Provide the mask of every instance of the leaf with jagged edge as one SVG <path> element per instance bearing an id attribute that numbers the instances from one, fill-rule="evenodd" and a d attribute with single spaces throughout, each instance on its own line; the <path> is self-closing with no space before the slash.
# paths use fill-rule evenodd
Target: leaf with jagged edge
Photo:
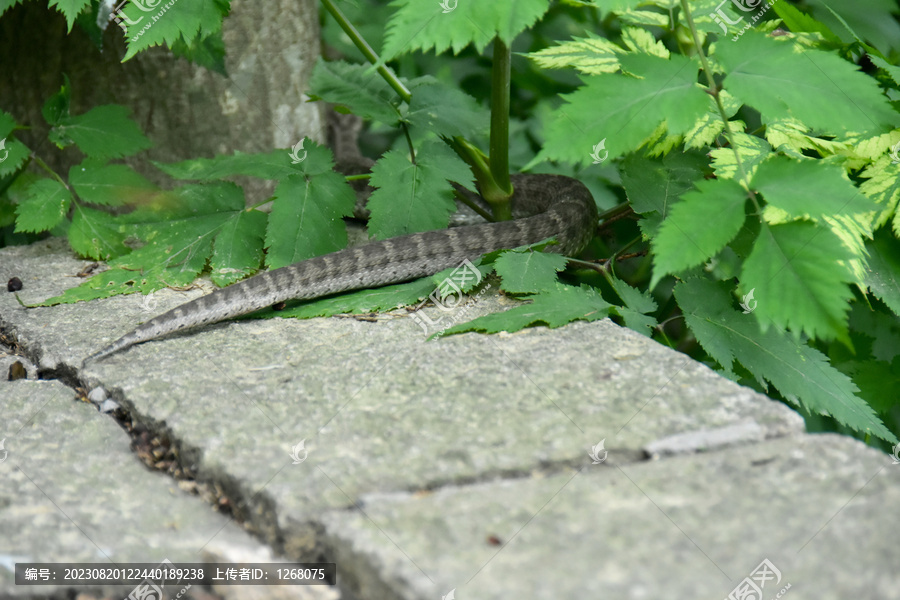
<path id="1" fill-rule="evenodd" d="M 488 132 L 490 113 L 473 98 L 458 88 L 430 79 L 420 78 L 420 83 L 411 86 L 412 97 L 406 118 L 411 125 L 423 131 L 428 131 L 447 137 L 461 136 L 462 137 L 479 135 Z"/>
<path id="2" fill-rule="evenodd" d="M 216 236 L 210 261 L 210 275 L 213 282 L 221 288 L 255 273 L 260 267 L 264 258 L 263 247 L 268 216 L 257 210 L 246 210 L 240 212 L 232 218 L 225 222 Z"/>
<path id="3" fill-rule="evenodd" d="M 120 9 L 128 32 L 126 36 L 127 48 L 123 61 L 127 61 L 140 51 L 150 47 L 166 44 L 171 49 L 179 39 L 190 45 L 196 38 L 202 39 L 221 32 L 223 19 L 228 14 L 230 6 L 229 0 L 178 0 L 174 4 L 158 2 L 151 8 L 148 3 L 137 4 L 130 1 Z"/>
<path id="4" fill-rule="evenodd" d="M 801 52 L 794 43 L 770 38 L 751 29 L 745 32 L 736 43 L 717 44 L 715 58 L 725 67 L 727 74 L 721 85 L 746 105 L 760 111 L 766 121 L 793 118 L 814 129 L 832 133 L 880 133 L 900 124 L 900 114 L 893 110 L 874 79 L 857 70 L 856 66 L 834 54 L 820 50 L 805 48 Z"/>
<path id="5" fill-rule="evenodd" d="M 608 281 L 624 304 L 624 306 L 614 305 L 611 310 L 622 318 L 627 327 L 649 338 L 653 329 L 658 323 L 655 317 L 649 315 L 658 309 L 656 302 L 649 291 L 641 291 L 629 285 L 611 274 Z"/>
<path id="6" fill-rule="evenodd" d="M 55 179 L 44 178 L 35 182 L 26 189 L 27 198 L 16 206 L 17 215 L 15 232 L 40 232 L 49 230 L 61 223 L 67 214 L 72 201 L 72 195 L 64 185 Z"/>
<path id="7" fill-rule="evenodd" d="M 741 165 L 748 177 L 752 177 L 758 165 L 771 155 L 772 150 L 767 141 L 759 137 L 737 132 L 731 135 L 736 144 L 741 161 Z M 732 147 L 712 149 L 709 154 L 712 159 L 711 165 L 717 177 L 721 179 L 740 179 L 737 162 L 733 148 Z"/>
<path id="8" fill-rule="evenodd" d="M 732 179 L 701 180 L 695 183 L 696 189 L 683 194 L 678 202 L 674 203 L 669 213 L 652 242 L 654 268 L 650 286 L 652 290 L 664 275 L 679 272 L 707 261 L 718 252 L 738 234 L 745 220 L 745 207 L 748 197 L 747 192 Z"/>
<path id="9" fill-rule="evenodd" d="M 565 269 L 567 262 L 566 257 L 558 254 L 528 251 L 519 252 L 515 251 L 502 253 L 494 262 L 496 273 L 502 280 L 501 289 L 512 294 L 529 294 L 544 290 L 555 290 L 559 280 L 557 274 Z"/>
<path id="10" fill-rule="evenodd" d="M 797 336 L 802 333 L 827 339 L 836 339 L 849 343 L 846 314 L 852 294 L 849 284 L 855 281 L 847 262 L 856 257 L 828 227 L 802 221 L 763 226 L 750 254 L 744 263 L 740 279 L 742 292 L 747 293 L 754 288 L 758 305 L 754 313 L 765 331 L 772 325 L 784 329 L 792 329 Z"/>
<path id="11" fill-rule="evenodd" d="M 448 181 L 454 181 L 469 188 L 473 187 L 473 175 L 467 165 L 451 150 L 444 144 L 430 140 L 421 146 L 416 156 L 416 163 L 411 163 L 406 153 L 398 151 L 387 152 L 372 168 L 370 185 L 377 189 L 371 194 L 367 206 L 371 213 L 369 224 L 369 234 L 377 239 L 384 239 L 401 235 L 444 228 L 448 227 L 450 215 L 456 210 L 453 187 Z"/>
<path id="12" fill-rule="evenodd" d="M 368 65 L 353 64 L 342 61 L 326 61 L 320 58 L 316 63 L 309 82 L 309 94 L 311 99 L 324 101 L 346 107 L 351 113 L 366 119 L 373 119 L 388 125 L 396 125 L 403 115 L 400 107 L 400 100 L 396 93 L 384 79 Z"/>
<path id="13" fill-rule="evenodd" d="M 666 59 L 670 59 L 670 52 L 661 41 L 657 40 L 651 32 L 645 29 L 639 28 L 625 27 L 622 32 L 622 42 L 633 52 L 640 52 Z"/>
<path id="14" fill-rule="evenodd" d="M 123 243 L 127 236 L 112 214 L 82 206 L 75 210 L 68 233 L 68 239 L 71 246 L 78 254 L 97 260 L 109 260 L 126 254 L 132 250 Z"/>
<path id="15" fill-rule="evenodd" d="M 158 192 L 158 188 L 144 177 L 133 170 L 130 166 L 119 164 L 105 164 L 95 159 L 89 159 L 80 164 L 72 166 L 69 170 L 69 183 L 82 201 L 107 206 L 140 205 L 145 204 Z"/>
<path id="16" fill-rule="evenodd" d="M 620 68 L 618 57 L 626 52 L 616 44 L 604 38 L 590 35 L 586 38 L 578 38 L 527 54 L 539 67 L 546 69 L 558 69 L 572 67 L 578 69 L 581 73 L 592 75 L 617 72 Z"/>
<path id="17" fill-rule="evenodd" d="M 50 131 L 47 137 L 60 148 L 64 148 L 73 143 L 83 152 L 90 157 L 99 159 L 118 158 L 133 155 L 152 146 L 151 142 L 129 116 L 129 109 L 121 105 L 105 105 L 96 107 L 81 115 L 61 117 L 58 123 Z"/>
<path id="18" fill-rule="evenodd" d="M 451 0 L 393 0 L 390 5 L 398 9 L 388 22 L 382 55 L 384 60 L 390 60 L 402 54 L 417 50 L 428 51 L 432 49 L 438 54 L 450 48 L 456 54 L 472 43 L 479 53 L 497 36 L 508 45 L 520 33 L 534 24 L 549 8 L 549 0 L 509 0 L 505 2 L 474 2 Z"/>
<path id="19" fill-rule="evenodd" d="M 696 82 L 697 63 L 692 59 L 674 54 L 669 61 L 653 56 L 632 54 L 621 57 L 622 67 L 642 78 L 638 78 L 619 74 L 608 74 L 588 77 L 584 86 L 563 98 L 567 103 L 555 110 L 551 122 L 546 123 L 546 141 L 538 156 L 530 163 L 529 167 L 544 160 L 560 160 L 578 165 L 592 162 L 591 149 L 604 138 L 609 160 L 640 148 L 664 121 L 670 135 L 682 135 L 688 132 L 707 111 L 709 99 Z"/>
<path id="20" fill-rule="evenodd" d="M 468 322 L 455 325 L 444 331 L 444 335 L 472 331 L 489 333 L 496 333 L 500 331 L 514 332 L 536 324 L 542 324 L 551 328 L 555 328 L 577 320 L 594 321 L 608 316 L 611 305 L 603 300 L 595 288 L 586 286 L 576 287 L 561 284 L 557 284 L 556 289 L 543 291 L 529 298 L 530 302 L 505 311 L 480 317 Z"/>
<path id="21" fill-rule="evenodd" d="M 842 167 L 819 160 L 806 159 L 799 161 L 783 156 L 773 155 L 758 166 L 752 180 L 752 187 L 761 193 L 767 202 L 795 217 L 810 217 L 817 220 L 827 216 L 854 215 L 862 213 L 875 213 L 879 207 L 850 182 Z"/>
<path id="22" fill-rule="evenodd" d="M 900 211 L 897 206 L 900 202 L 900 163 L 894 164 L 889 156 L 882 156 L 863 171 L 859 176 L 865 180 L 860 186 L 860 191 L 870 199 L 878 203 L 881 210 L 875 221 L 874 227 L 878 228 L 891 221 L 895 235 L 900 236 Z"/>
<path id="23" fill-rule="evenodd" d="M 871 293 L 878 297 L 893 311 L 895 315 L 900 316 L 900 240 L 890 235 L 888 231 L 883 229 L 875 233 L 875 238 L 865 245 L 869 255 L 867 272 L 865 278 L 865 283 Z"/>
<path id="24" fill-rule="evenodd" d="M 65 17 L 69 33 L 71 33 L 74 22 L 79 13 L 91 4 L 91 0 L 49 0 L 48 6 L 51 8 L 56 7 Z M 3 9 L 0 9 L 1 14 Z"/>
<path id="25" fill-rule="evenodd" d="M 882 423 L 868 404 L 857 396 L 858 389 L 848 377 L 830 365 L 825 355 L 776 328 L 762 332 L 753 318 L 734 309 L 725 282 L 711 282 L 704 278 L 694 278 L 676 283 L 674 294 L 695 337 L 705 351 L 731 375 L 735 360 L 739 361 L 760 383 L 767 381 L 774 385 L 789 401 L 801 403 L 810 413 L 830 415 L 840 422 L 857 431 L 874 435 L 891 443 L 897 443 L 896 437 Z"/>

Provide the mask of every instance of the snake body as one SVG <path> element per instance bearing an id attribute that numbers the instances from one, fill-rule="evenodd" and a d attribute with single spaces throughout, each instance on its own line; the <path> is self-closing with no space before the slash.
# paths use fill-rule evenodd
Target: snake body
<path id="1" fill-rule="evenodd" d="M 158 338 L 170 333 L 217 322 L 261 309 L 290 299 L 311 299 L 346 291 L 392 284 L 430 275 L 498 249 L 508 249 L 539 242 L 555 236 L 558 243 L 547 247 L 549 251 L 571 256 L 578 254 L 592 238 L 598 217 L 594 200 L 586 187 L 575 179 L 557 175 L 516 175 L 511 178 L 515 189 L 512 202 L 514 220 L 419 233 L 378 241 L 305 260 L 291 265 L 264 272 L 186 303 L 149 320 L 91 356 L 87 360 L 99 359 L 139 343 Z"/>

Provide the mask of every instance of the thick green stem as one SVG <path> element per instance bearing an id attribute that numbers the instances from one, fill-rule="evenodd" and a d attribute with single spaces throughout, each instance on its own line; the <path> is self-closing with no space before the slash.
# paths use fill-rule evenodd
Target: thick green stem
<path id="1" fill-rule="evenodd" d="M 509 47 L 499 38 L 495 38 L 494 44 L 492 72 L 491 115 L 490 146 L 490 160 L 491 172 L 495 181 L 500 188 L 511 192 L 512 188 L 509 176 L 509 160 L 508 156 L 511 64 L 511 55 Z"/>
<path id="2" fill-rule="evenodd" d="M 332 0 L 322 0 L 324 6 L 335 19 L 354 44 L 371 64 L 377 65 L 376 71 L 380 74 L 405 102 L 409 103 L 411 99 L 411 93 L 394 73 L 381 62 L 377 54 L 337 7 Z"/>

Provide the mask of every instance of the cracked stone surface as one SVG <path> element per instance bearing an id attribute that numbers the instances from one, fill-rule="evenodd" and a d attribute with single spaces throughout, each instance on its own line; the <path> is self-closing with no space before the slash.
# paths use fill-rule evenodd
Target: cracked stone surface
<path id="1" fill-rule="evenodd" d="M 199 481 L 217 485 L 230 500 L 246 540 L 285 560 L 327 560 L 338 565 L 338 591 L 346 598 L 440 598 L 456 587 L 458 597 L 573 597 L 575 591 L 603 591 L 620 598 L 659 598 L 667 580 L 672 589 L 724 597 L 766 557 L 773 561 L 804 597 L 841 597 L 821 594 L 832 576 L 837 590 L 848 590 L 854 573 L 814 572 L 834 559 L 836 549 L 808 543 L 799 559 L 789 553 L 804 530 L 812 534 L 832 517 L 823 539 L 838 531 L 862 537 L 846 546 L 875 582 L 887 582 L 898 557 L 884 540 L 862 544 L 879 534 L 894 496 L 886 482 L 900 474 L 888 458 L 849 438 L 804 435 L 803 420 L 789 408 L 727 380 L 703 365 L 609 321 L 491 336 L 468 334 L 429 341 L 406 311 L 395 311 L 370 322 L 347 318 L 247 320 L 223 323 L 138 346 L 82 368 L 81 359 L 150 317 L 210 290 L 161 291 L 148 298 L 132 296 L 40 309 L 22 309 L 11 294 L 0 294 L 0 327 L 45 374 L 115 401 L 139 424 L 171 438 Z M 81 282 L 75 276 L 88 262 L 74 259 L 59 239 L 0 250 L 0 282 L 17 275 L 26 285 L 19 295 L 26 303 L 40 301 Z M 128 447 L 127 433 L 92 405 L 72 402 L 72 387 L 62 412 L 91 411 L 91 420 L 108 423 Z M 512 305 L 510 300 L 488 292 L 469 312 L 471 316 Z M 3 437 L 19 440 L 6 423 L 6 397 L 16 384 L 3 384 Z M 200 497 L 183 494 L 176 498 L 220 519 Z M 19 546 L 40 554 L 27 538 L 27 524 L 17 522 Z M 113 493 L 104 507 L 128 509 L 129 500 Z M 784 527 L 783 535 L 749 535 L 757 519 L 762 532 Z M 131 455 L 117 461 L 152 475 Z M 90 486 L 91 473 L 72 470 L 76 477 Z M 106 453 L 99 440 L 83 454 Z M 103 472 L 115 481 L 119 466 Z M 77 458 L 66 452 L 63 465 Z"/>

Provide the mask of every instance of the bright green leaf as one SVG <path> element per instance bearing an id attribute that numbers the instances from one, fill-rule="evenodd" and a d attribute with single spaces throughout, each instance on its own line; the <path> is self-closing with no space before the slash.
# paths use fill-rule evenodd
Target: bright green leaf
<path id="1" fill-rule="evenodd" d="M 106 165 L 90 160 L 81 164 L 71 167 L 69 171 L 69 183 L 81 199 L 90 203 L 110 206 L 133 205 L 146 204 L 158 190 L 155 185 L 126 165 Z"/>
<path id="2" fill-rule="evenodd" d="M 224 224 L 215 239 L 213 253 L 210 260 L 211 278 L 216 285 L 223 287 L 248 276 L 259 270 L 263 259 L 263 244 L 265 236 L 267 221 L 266 215 L 256 210 L 246 211 L 240 212 Z"/>
<path id="3" fill-rule="evenodd" d="M 60 148 L 65 147 L 65 140 L 71 139 L 87 156 L 95 158 L 117 158 L 131 155 L 150 147 L 151 143 L 144 135 L 133 120 L 129 118 L 129 109 L 120 105 L 105 105 L 96 107 L 81 115 L 62 117 L 59 122 L 51 131 L 51 138 Z"/>
<path id="4" fill-rule="evenodd" d="M 354 114 L 366 119 L 374 119 L 388 125 L 395 125 L 399 120 L 402 114 L 398 108 L 400 100 L 396 93 L 378 73 L 371 66 L 352 64 L 341 61 L 325 61 L 321 59 L 315 65 L 309 84 L 310 97 L 346 107 Z"/>
<path id="5" fill-rule="evenodd" d="M 132 250 L 123 243 L 127 236 L 122 231 L 114 216 L 104 212 L 86 207 L 79 207 L 74 213 L 71 227 L 68 232 L 69 245 L 79 254 L 97 260 L 107 260 L 126 254 Z"/>
<path id="6" fill-rule="evenodd" d="M 460 89 L 436 81 L 415 86 L 411 89 L 412 97 L 407 118 L 411 125 L 446 137 L 463 136 L 471 136 L 487 132 L 489 123 L 489 113 L 479 105 L 477 101 Z"/>
<path id="7" fill-rule="evenodd" d="M 879 298 L 893 311 L 895 315 L 900 316 L 900 241 L 885 230 L 881 230 L 875 234 L 874 240 L 868 242 L 866 246 L 869 256 L 865 282 L 870 291 Z"/>
<path id="8" fill-rule="evenodd" d="M 16 207 L 17 218 L 15 232 L 39 232 L 49 230 L 63 221 L 71 205 L 72 197 L 68 189 L 55 179 L 44 178 L 35 182 L 27 190 L 27 198 Z"/>
<path id="9" fill-rule="evenodd" d="M 515 294 L 530 294 L 542 290 L 556 290 L 558 283 L 557 273 L 565 269 L 567 262 L 566 257 L 558 254 L 531 251 L 521 252 L 510 251 L 500 255 L 494 262 L 496 272 L 501 278 L 502 282 L 501 287 L 504 291 Z"/>

